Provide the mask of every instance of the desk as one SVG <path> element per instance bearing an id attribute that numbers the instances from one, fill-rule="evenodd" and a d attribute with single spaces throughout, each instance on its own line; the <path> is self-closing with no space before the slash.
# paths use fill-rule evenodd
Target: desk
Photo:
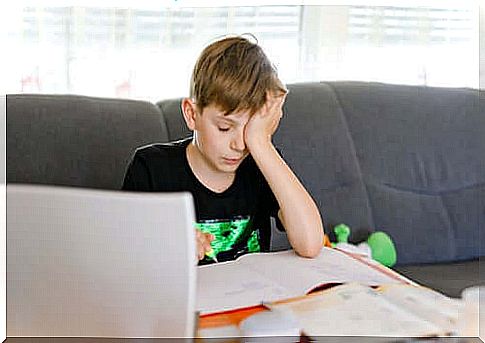
<path id="1" fill-rule="evenodd" d="M 240 322 L 249 316 L 267 310 L 262 306 L 254 306 L 254 307 L 201 316 L 198 322 L 198 337 L 195 341 L 223 342 L 232 341 L 240 341 L 229 337 L 238 336 L 237 327 Z M 101 339 L 91 338 L 10 338 L 6 341 L 19 343 L 48 342 L 89 342 L 98 343 L 120 342 L 125 343 L 130 342 L 163 342 L 167 340 L 159 339 L 117 339 L 105 338 Z M 381 338 L 373 337 L 367 338 L 366 337 L 324 337 L 325 342 L 398 342 L 420 342 L 433 343 L 433 339 L 422 340 L 410 339 Z M 480 342 L 480 339 L 464 339 L 455 337 L 451 337 L 444 340 L 440 338 L 439 342 Z M 235 333 L 232 335 L 215 335 L 210 337 L 218 336 L 222 338 L 206 339 L 207 333 L 216 332 L 222 333 L 224 330 Z M 404 277 L 389 269 L 377 266 L 377 268 L 381 268 L 386 270 L 386 272 L 391 273 L 398 278 L 402 279 L 403 283 L 413 283 Z M 280 302 L 290 302 L 297 299 L 313 296 L 312 294 L 301 297 L 282 301 Z M 302 337 L 301 341 L 305 342 L 305 337 Z"/>
<path id="2" fill-rule="evenodd" d="M 412 338 L 408 339 L 381 337 L 320 337 L 317 342 L 334 343 L 394 343 L 483 343 L 479 338 L 461 338 L 457 337 L 447 338 L 434 338 L 420 339 Z M 34 338 L 9 338 L 4 342 L 9 343 L 148 343 L 189 342 L 193 340 L 189 339 L 169 339 L 165 338 L 155 339 L 131 339 L 121 338 L 117 339 L 111 338 L 66 338 L 60 337 L 56 338 L 42 337 Z M 237 339 L 232 340 L 220 339 L 196 339 L 192 341 L 199 343 L 212 342 L 222 343 L 231 342 L 241 342 Z M 257 340 L 262 343 L 269 342 L 274 343 L 278 341 L 274 339 Z M 301 342 L 310 342 L 307 338 L 302 337 Z"/>

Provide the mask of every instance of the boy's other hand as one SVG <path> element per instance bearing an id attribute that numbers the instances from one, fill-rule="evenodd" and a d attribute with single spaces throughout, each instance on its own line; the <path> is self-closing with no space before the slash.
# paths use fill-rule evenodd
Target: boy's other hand
<path id="1" fill-rule="evenodd" d="M 211 243 L 215 238 L 213 234 L 203 232 L 198 229 L 196 229 L 196 236 L 197 252 L 197 256 L 198 260 L 200 260 L 204 259 L 206 252 L 210 251 L 212 249 L 211 244 Z"/>
<path id="2" fill-rule="evenodd" d="M 273 95 L 268 92 L 266 96 L 266 101 L 262 108 L 253 115 L 248 122 L 245 128 L 245 142 L 250 152 L 255 145 L 271 142 L 271 138 L 278 126 L 283 113 L 281 109 L 286 98 L 286 94 L 278 95 Z"/>

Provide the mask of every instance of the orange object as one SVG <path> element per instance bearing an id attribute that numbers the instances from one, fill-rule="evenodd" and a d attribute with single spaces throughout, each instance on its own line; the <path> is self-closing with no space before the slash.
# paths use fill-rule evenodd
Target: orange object
<path id="1" fill-rule="evenodd" d="M 324 239 L 323 246 L 328 247 L 332 247 L 331 243 L 329 239 L 328 235 L 324 234 Z"/>
<path id="2" fill-rule="evenodd" d="M 250 307 L 247 308 L 232 310 L 224 312 L 217 313 L 199 316 L 198 329 L 204 329 L 218 327 L 233 325 L 239 325 L 240 322 L 253 314 L 263 311 L 268 311 L 268 309 L 262 305 Z"/>

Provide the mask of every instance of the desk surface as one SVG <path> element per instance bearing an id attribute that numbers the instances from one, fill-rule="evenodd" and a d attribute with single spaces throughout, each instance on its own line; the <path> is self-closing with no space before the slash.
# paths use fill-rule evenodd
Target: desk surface
<path id="1" fill-rule="evenodd" d="M 348 337 L 342 336 L 340 337 L 319 337 L 317 342 L 334 343 L 348 343 L 398 343 L 484 343 L 481 339 L 476 337 L 468 338 L 455 337 L 435 338 L 403 338 L 381 337 Z M 73 338 L 58 337 L 54 338 L 48 337 L 25 337 L 20 338 L 14 337 L 10 337 L 3 342 L 10 343 L 156 343 L 163 343 L 175 341 L 186 342 L 186 339 L 171 339 L 163 338 L 146 339 L 108 338 L 87 338 L 83 337 Z M 210 342 L 215 343 L 238 342 L 243 341 L 238 339 L 194 339 L 193 342 Z M 267 342 L 277 342 L 273 337 L 269 337 L 268 340 L 257 340 L 262 343 Z M 303 337 L 300 342 L 309 342 L 311 341 Z"/>

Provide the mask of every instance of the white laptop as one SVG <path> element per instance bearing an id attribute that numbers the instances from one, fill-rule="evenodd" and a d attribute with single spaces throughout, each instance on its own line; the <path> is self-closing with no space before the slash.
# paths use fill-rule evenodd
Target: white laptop
<path id="1" fill-rule="evenodd" d="M 49 186 L 19 185 L 7 184 L 7 336 L 122 337 L 193 337 L 195 325 L 196 265 L 193 200 L 189 193 L 138 193 Z"/>

